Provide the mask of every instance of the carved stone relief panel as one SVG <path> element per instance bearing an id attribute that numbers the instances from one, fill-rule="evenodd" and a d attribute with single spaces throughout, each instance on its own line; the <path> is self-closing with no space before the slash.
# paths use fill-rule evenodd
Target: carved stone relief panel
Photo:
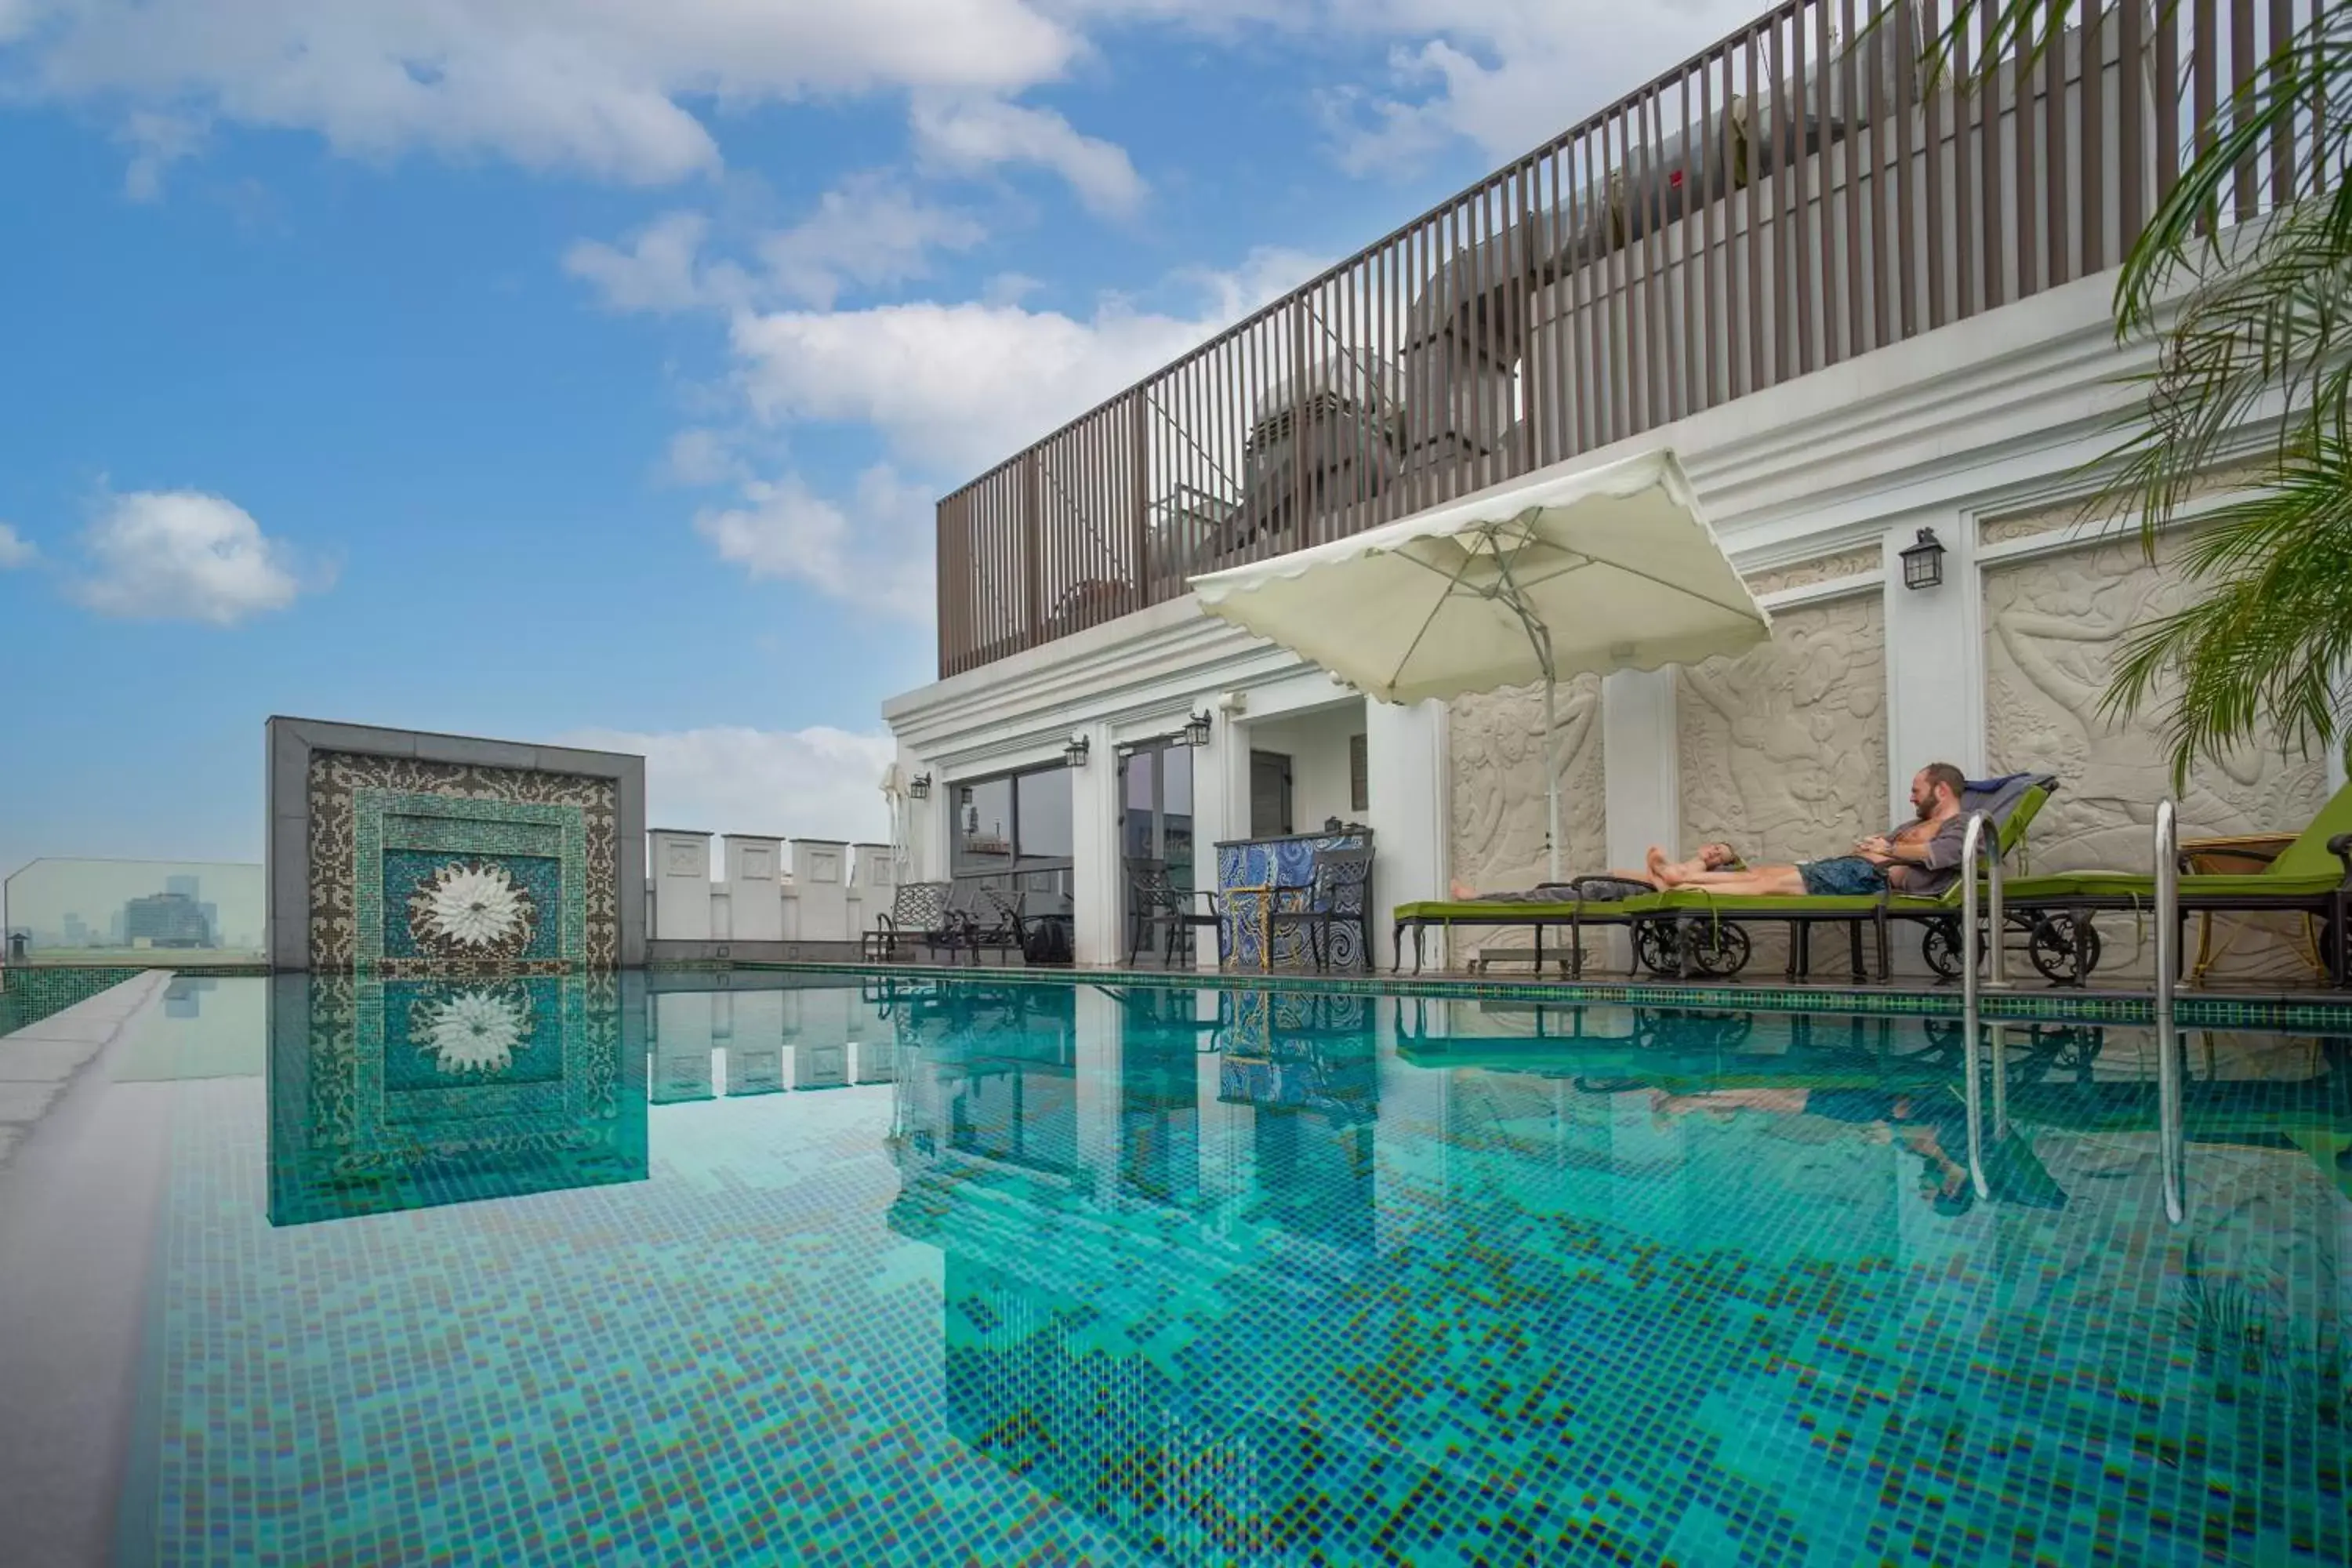
<path id="1" fill-rule="evenodd" d="M 1547 788 L 1543 770 L 1543 696 L 1539 684 L 1454 700 L 1449 713 L 1453 876 L 1480 892 L 1512 890 L 1534 886 L 1547 876 Z M 1600 870 L 1606 848 L 1601 682 L 1587 675 L 1562 685 L 1557 696 L 1564 876 Z M 1467 947 L 1525 947 L 1529 942 L 1525 931 L 1489 931 L 1464 935 Z"/>
<path id="2" fill-rule="evenodd" d="M 1980 519 L 1979 542 L 1991 545 L 2062 531 L 2103 531 L 2121 516 L 2113 507 L 2096 508 L 2087 504 L 2087 498 L 2074 498 L 2021 512 Z M 2259 482 L 2266 469 L 2263 464 L 2236 464 L 2213 469 L 2190 484 L 2184 499 L 2193 500 L 2242 489 Z"/>
<path id="3" fill-rule="evenodd" d="M 1865 577 L 1875 579 L 1883 577 L 1885 569 L 1883 549 L 1876 544 L 1745 575 L 1750 592 L 1760 596 L 1794 588 Z"/>
<path id="4" fill-rule="evenodd" d="M 1716 658 L 1680 673 L 1676 698 L 1683 840 L 1674 852 L 1689 855 L 1703 842 L 1725 838 L 1750 863 L 1782 863 L 1845 853 L 1857 839 L 1887 826 L 1885 630 L 1883 597 L 1873 594 L 1794 608 L 1775 616 L 1772 641 L 1735 658 Z M 1751 971 L 1785 962 L 1785 946 L 1778 928 L 1756 928 Z M 1817 954 L 1817 971 L 1834 973 L 1837 961 L 1823 944 Z"/>
<path id="5" fill-rule="evenodd" d="M 2162 541 L 2156 563 L 2149 563 L 2135 538 L 2036 558 L 1986 573 L 1988 756 L 1998 770 L 2043 768 L 2059 774 L 2063 785 L 2035 822 L 2029 839 L 2033 870 L 2096 868 L 2145 870 L 2151 867 L 2153 807 L 2172 788 L 2160 722 L 2171 690 L 2160 688 L 2155 706 L 2126 725 L 2101 715 L 2100 705 L 2120 644 L 2130 630 L 2183 605 L 2189 594 L 2174 569 L 2181 542 Z M 2326 764 L 2264 745 L 2192 771 L 2179 805 L 2182 837 L 2300 831 L 2327 797 Z M 2215 921 L 2214 948 L 2229 950 L 2213 974 L 2290 976 L 2304 966 L 2293 950 L 2301 934 L 2300 920 L 2262 922 L 2290 941 L 2234 929 L 2243 922 L 2225 917 Z M 2101 973 L 2145 973 L 2153 940 L 2144 922 L 2115 915 L 2099 921 L 2106 948 Z"/>

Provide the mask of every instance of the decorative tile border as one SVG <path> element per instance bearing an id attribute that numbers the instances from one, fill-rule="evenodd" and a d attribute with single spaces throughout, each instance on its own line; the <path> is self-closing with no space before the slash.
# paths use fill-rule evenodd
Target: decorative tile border
<path id="1" fill-rule="evenodd" d="M 572 966 L 593 971 L 642 964 L 646 940 L 645 875 L 640 846 L 645 833 L 642 757 L 275 717 L 268 721 L 269 946 L 272 966 L 280 972 L 346 971 L 368 959 L 361 951 L 361 816 L 371 816 L 377 867 L 387 847 L 495 855 L 545 854 L 551 830 L 565 863 L 560 953 Z M 363 815 L 359 797 L 365 792 L 382 796 Z M 379 889 L 373 910 L 381 934 Z"/>
<path id="2" fill-rule="evenodd" d="M 373 971 L 388 961 L 431 965 L 452 962 L 438 955 L 386 952 L 387 892 L 383 874 L 386 853 L 410 848 L 461 857 L 553 858 L 561 868 L 554 909 L 554 951 L 507 962 L 508 972 L 544 973 L 543 963 L 558 961 L 577 967 L 590 964 L 585 897 L 581 896 L 591 885 L 587 815 L 578 805 L 464 798 L 362 788 L 352 792 L 354 829 L 355 964 Z"/>
<path id="3" fill-rule="evenodd" d="M 766 971 L 851 976 L 865 980 L 972 981 L 1050 985 L 1104 984 L 1129 988 L 1317 994 L 1542 1003 L 1559 1006 L 1610 1004 L 1660 1008 L 1940 1017 L 1963 1016 L 1958 990 L 1903 991 L 1766 986 L 1663 985 L 1652 984 L 1528 983 L 1405 976 L 1353 979 L 1256 973 L 1087 970 L 900 964 L 878 967 L 846 963 L 716 962 L 655 966 L 664 972 Z M 2176 1002 L 2175 1023 L 2189 1027 L 2352 1034 L 2352 991 L 2335 996 L 2251 996 L 2181 995 Z M 1982 1016 L 1994 1021 L 2152 1024 L 2153 1001 L 2145 994 L 2052 991 L 1981 993 Z"/>

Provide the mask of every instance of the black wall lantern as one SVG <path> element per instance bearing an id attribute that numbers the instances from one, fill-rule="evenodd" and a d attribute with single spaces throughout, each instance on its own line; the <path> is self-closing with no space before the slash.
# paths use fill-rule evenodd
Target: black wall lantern
<path id="1" fill-rule="evenodd" d="M 1182 730 L 1183 743 L 1190 747 L 1205 747 L 1211 741 L 1213 718 L 1207 711 L 1192 714 Z"/>
<path id="2" fill-rule="evenodd" d="M 1905 586 L 1908 589 L 1921 589 L 1939 585 L 1943 579 L 1943 558 L 1946 551 L 1931 528 L 1921 528 L 1917 532 L 1916 543 L 1900 552 Z"/>
<path id="3" fill-rule="evenodd" d="M 931 794 L 932 777 L 929 772 L 911 778 L 907 786 L 909 798 L 916 800 L 927 800 Z"/>
<path id="4" fill-rule="evenodd" d="M 1090 739 L 1083 735 L 1071 737 L 1065 750 L 1064 759 L 1066 765 L 1071 768 L 1082 768 L 1086 766 L 1090 753 Z"/>

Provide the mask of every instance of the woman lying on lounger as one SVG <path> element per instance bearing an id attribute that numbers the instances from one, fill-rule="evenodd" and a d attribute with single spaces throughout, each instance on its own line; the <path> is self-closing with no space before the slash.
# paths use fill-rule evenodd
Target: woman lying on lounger
<path id="1" fill-rule="evenodd" d="M 1660 890 L 1667 885 L 1654 869 L 1637 871 L 1613 870 L 1566 883 L 1541 883 L 1523 890 L 1475 894 L 1466 882 L 1456 880 L 1450 889 L 1454 901 L 1536 904 L 1612 900 Z M 1740 868 L 1741 860 L 1728 843 L 1718 841 L 1703 845 L 1696 855 L 1685 862 L 1668 863 L 1664 869 L 1679 878 Z"/>
<path id="2" fill-rule="evenodd" d="M 1897 1137 L 1924 1162 L 1919 1184 L 1921 1196 L 1940 1215 L 1954 1216 L 1967 1213 L 1976 1200 L 1967 1167 L 1952 1150 L 1966 1151 L 1966 1112 L 1949 1090 L 1938 1086 L 1916 1092 L 1874 1089 L 1816 1088 L 1723 1089 L 1681 1094 L 1654 1091 L 1653 1109 L 1659 1113 L 1675 1116 L 1700 1110 L 1721 1121 L 1740 1110 L 1812 1115 L 1861 1127 L 1872 1141 L 1884 1142 Z"/>

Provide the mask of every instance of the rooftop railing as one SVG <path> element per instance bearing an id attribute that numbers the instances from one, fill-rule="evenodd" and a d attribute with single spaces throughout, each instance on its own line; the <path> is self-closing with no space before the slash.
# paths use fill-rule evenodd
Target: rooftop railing
<path id="1" fill-rule="evenodd" d="M 2177 177 L 2189 135 L 2225 100 L 2242 101 L 2291 30 L 2309 22 L 2313 0 L 2183 0 L 2179 5 L 2075 4 L 2064 36 L 2037 55 L 2010 45 L 1989 76 L 1987 17 L 1939 74 L 1922 59 L 1948 21 L 1949 4 L 1800 0 L 1779 8 L 1231 328 L 947 497 L 938 506 L 939 638 L 944 678 L 1186 594 L 1187 578 L 1377 526 L 2116 266 Z M 2226 215 L 2241 221 L 2289 199 L 2296 163 L 2283 142 L 2239 168 Z"/>

